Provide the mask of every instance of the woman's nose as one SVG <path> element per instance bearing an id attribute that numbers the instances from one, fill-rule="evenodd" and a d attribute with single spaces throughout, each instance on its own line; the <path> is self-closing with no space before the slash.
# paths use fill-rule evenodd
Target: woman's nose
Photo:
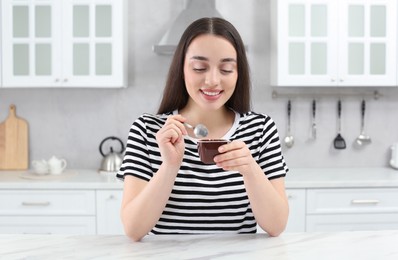
<path id="1" fill-rule="evenodd" d="M 218 71 L 216 70 L 209 70 L 209 71 L 206 76 L 205 83 L 206 85 L 211 86 L 215 86 L 219 85 L 220 81 L 220 76 Z"/>

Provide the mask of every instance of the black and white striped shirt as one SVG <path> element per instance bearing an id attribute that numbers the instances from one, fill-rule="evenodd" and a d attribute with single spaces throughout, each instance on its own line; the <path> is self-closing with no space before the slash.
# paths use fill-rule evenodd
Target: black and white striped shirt
<path id="1" fill-rule="evenodd" d="M 200 161 L 197 148 L 197 140 L 185 135 L 185 154 L 173 188 L 167 204 L 159 220 L 150 233 L 155 234 L 188 234 L 211 233 L 256 233 L 256 222 L 250 205 L 241 174 L 235 171 L 225 171 L 215 165 L 205 165 Z M 284 177 L 288 170 L 281 151 L 280 141 L 275 122 L 268 116 L 252 112 L 242 114 L 236 113 L 234 125 L 223 138 L 231 140 L 239 139 L 245 142 L 250 150 L 252 155 L 263 170 L 268 179 Z M 131 127 L 128 138 L 124 160 L 117 177 L 123 179 L 128 175 L 149 181 L 158 170 L 162 161 L 155 135 L 164 124 L 167 118 L 171 113 L 156 115 L 144 114 L 135 121 Z"/>

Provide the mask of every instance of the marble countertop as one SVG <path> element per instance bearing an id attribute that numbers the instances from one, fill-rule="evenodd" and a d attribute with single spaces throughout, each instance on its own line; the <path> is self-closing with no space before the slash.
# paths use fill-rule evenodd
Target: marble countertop
<path id="1" fill-rule="evenodd" d="M 376 167 L 374 168 L 291 168 L 286 177 L 286 188 L 290 189 L 301 188 L 342 188 L 349 187 L 353 188 L 366 187 L 374 188 L 381 187 L 398 187 L 398 171 L 390 168 Z M 97 170 L 83 169 L 69 170 L 59 176 L 35 176 L 29 171 L 0 171 L 0 189 L 122 189 L 123 182 L 115 178 L 115 173 L 101 174 Z"/>
<path id="2" fill-rule="evenodd" d="M 192 259 L 270 259 L 287 260 L 292 259 L 297 260 L 340 259 L 382 260 L 398 259 L 398 231 L 360 231 L 325 233 L 285 233 L 278 237 L 269 237 L 264 234 L 236 235 L 154 235 L 145 237 L 141 242 L 133 242 L 124 236 L 112 236 L 108 235 L 96 236 L 50 235 L 0 235 L 0 255 L 6 259 L 123 259 Z"/>

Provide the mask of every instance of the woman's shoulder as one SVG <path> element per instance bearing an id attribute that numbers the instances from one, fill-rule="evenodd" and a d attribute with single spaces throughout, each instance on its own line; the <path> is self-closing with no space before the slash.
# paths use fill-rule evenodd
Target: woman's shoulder
<path id="1" fill-rule="evenodd" d="M 248 111 L 248 112 L 240 114 L 240 118 L 246 123 L 254 121 L 258 122 L 269 123 L 274 122 L 273 120 L 268 114 L 256 112 L 254 111 Z"/>
<path id="2" fill-rule="evenodd" d="M 148 126 L 154 128 L 161 128 L 164 124 L 166 121 L 168 116 L 172 114 L 172 112 L 169 113 L 159 114 L 142 113 L 138 118 L 137 117 L 133 123 L 132 127 L 137 126 L 143 128 L 147 128 Z"/>

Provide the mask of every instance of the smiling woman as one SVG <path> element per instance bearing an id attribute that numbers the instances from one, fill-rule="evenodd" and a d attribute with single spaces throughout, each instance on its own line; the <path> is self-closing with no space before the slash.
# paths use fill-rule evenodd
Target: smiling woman
<path id="1" fill-rule="evenodd" d="M 288 215 L 288 206 L 285 190 L 284 178 L 288 170 L 281 151 L 279 135 L 274 122 L 269 116 L 250 111 L 250 83 L 249 70 L 244 45 L 238 32 L 232 24 L 222 18 L 203 18 L 194 22 L 186 29 L 181 38 L 171 64 L 162 100 L 157 115 L 144 114 L 135 121 L 130 129 L 124 161 L 117 176 L 124 180 L 124 191 L 121 214 L 126 234 L 133 240 L 139 240 L 147 234 L 255 233 L 258 223 L 269 235 L 277 236 L 285 229 Z M 185 127 L 187 123 L 191 125 L 203 124 L 209 129 L 207 138 L 228 140 L 220 146 L 210 165 L 203 163 L 200 159 L 197 140 L 192 130 Z"/>

